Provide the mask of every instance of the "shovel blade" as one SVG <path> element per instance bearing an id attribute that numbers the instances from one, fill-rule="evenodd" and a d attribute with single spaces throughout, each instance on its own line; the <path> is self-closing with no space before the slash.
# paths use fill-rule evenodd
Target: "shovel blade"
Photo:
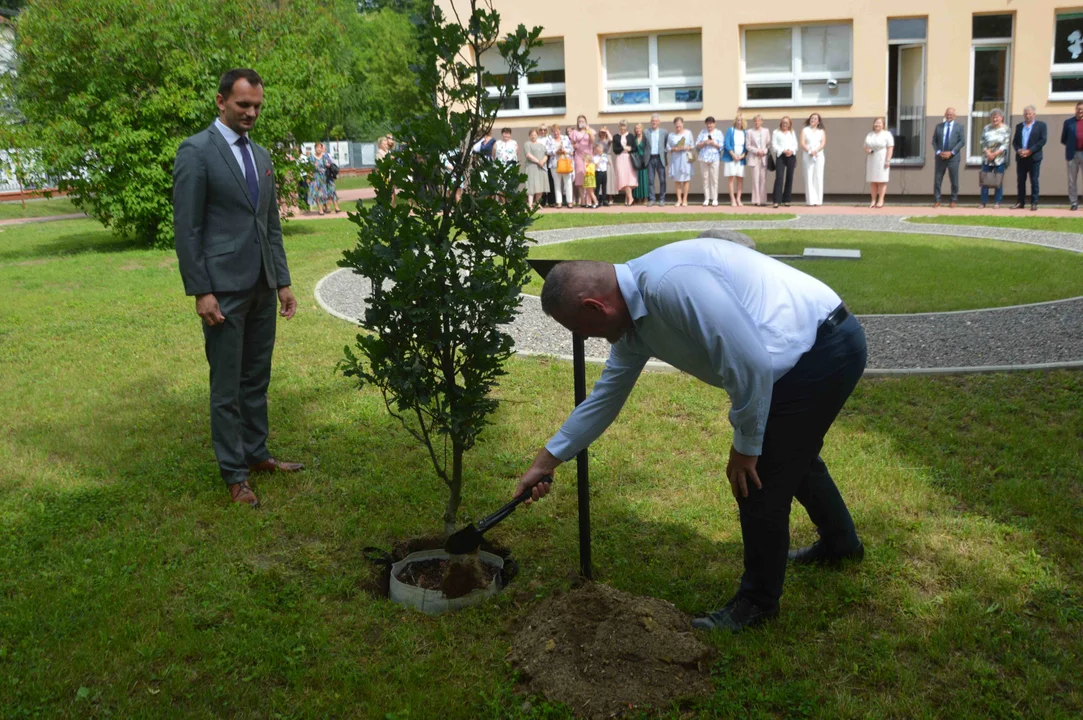
<path id="1" fill-rule="evenodd" d="M 483 540 L 483 534 L 472 524 L 450 535 L 445 544 L 445 549 L 448 553 L 456 555 L 468 554 L 479 548 Z"/>

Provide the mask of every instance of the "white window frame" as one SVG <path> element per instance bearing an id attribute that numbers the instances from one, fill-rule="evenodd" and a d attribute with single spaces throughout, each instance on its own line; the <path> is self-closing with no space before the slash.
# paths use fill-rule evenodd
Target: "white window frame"
<path id="1" fill-rule="evenodd" d="M 909 158 L 892 158 L 891 164 L 900 166 L 915 165 L 924 165 L 926 158 L 926 146 L 925 137 L 927 109 L 926 105 L 928 81 L 927 75 L 928 65 L 928 49 L 927 45 L 928 29 L 928 17 L 923 17 L 926 21 L 926 38 L 901 38 L 888 40 L 888 59 L 886 72 L 890 73 L 890 58 L 891 46 L 899 46 L 898 51 L 919 47 L 922 49 L 921 92 L 923 115 L 920 119 L 922 129 L 919 153 L 917 157 Z M 901 60 L 897 71 L 896 86 L 897 92 L 902 93 L 902 65 Z M 885 87 L 886 92 L 890 93 L 890 77 Z M 888 21 L 899 19 L 918 19 L 916 18 L 901 18 L 889 17 Z M 891 97 L 887 97 L 887 105 L 890 106 Z M 901 108 L 901 103 L 896 102 L 897 106 Z M 900 112 L 900 121 L 903 119 Z"/>
<path id="2" fill-rule="evenodd" d="M 542 108 L 530 108 L 529 103 L 529 97 L 559 94 L 565 94 L 566 103 L 566 83 L 546 83 L 530 84 L 526 74 L 519 74 L 517 88 L 510 94 L 508 98 L 517 98 L 519 102 L 519 109 L 499 109 L 496 117 L 517 117 L 563 115 L 567 112 L 566 107 Z M 499 97 L 501 88 L 487 85 L 486 89 L 490 97 Z M 564 45 L 564 38 L 549 38 L 550 43 L 559 41 Z M 565 53 L 565 74 L 567 77 L 566 58 Z"/>
<path id="3" fill-rule="evenodd" d="M 702 30 L 697 28 L 651 33 L 634 33 L 601 36 L 602 66 L 602 112 L 619 112 L 623 113 L 645 111 L 690 110 L 703 109 L 704 102 L 682 102 L 662 103 L 659 98 L 661 90 L 699 88 L 702 95 L 703 87 L 703 76 L 684 76 L 663 79 L 658 77 L 658 54 L 657 41 L 660 36 L 692 34 L 698 32 L 700 37 L 701 69 L 703 64 Z M 649 60 L 649 77 L 645 79 L 613 80 L 608 79 L 607 52 L 607 41 L 612 38 L 648 38 Z M 644 89 L 649 88 L 650 100 L 648 104 L 626 105 L 612 105 L 609 101 L 611 91 Z"/>
<path id="4" fill-rule="evenodd" d="M 1083 14 L 1083 9 L 1063 9 L 1054 13 L 1053 26 L 1054 45 L 1051 49 L 1051 64 L 1048 101 L 1083 101 L 1083 92 L 1053 92 L 1053 79 L 1060 77 L 1083 77 L 1083 55 L 1078 63 L 1065 63 L 1057 64 L 1053 62 L 1056 51 L 1056 27 L 1059 16 L 1076 15 Z"/>
<path id="5" fill-rule="evenodd" d="M 854 40 L 853 21 L 842 21 L 792 24 L 774 24 L 749 26 L 741 28 L 741 107 L 754 108 L 769 108 L 851 106 L 854 101 L 853 75 L 854 55 Z M 802 70 L 801 43 L 801 29 L 808 27 L 837 26 L 844 25 L 850 27 L 850 70 L 845 72 L 820 71 L 806 72 Z M 787 29 L 793 32 L 791 44 L 792 57 L 791 71 L 779 73 L 749 73 L 746 64 L 746 34 L 748 30 Z M 800 101 L 800 86 L 802 81 L 826 81 L 850 82 L 850 98 L 813 102 Z M 791 84 L 791 99 L 757 100 L 748 100 L 748 85 L 782 85 Z"/>
<path id="6" fill-rule="evenodd" d="M 981 156 L 973 156 L 969 155 L 973 137 L 975 119 L 983 119 L 989 116 L 984 113 L 978 113 L 974 111 L 974 77 L 976 49 L 984 47 L 1006 47 L 1005 68 L 1005 98 L 1003 110 L 1006 116 L 1005 121 L 1010 126 L 1010 114 L 1011 101 L 1015 20 L 1014 14 L 1012 14 L 1012 36 L 1005 38 L 986 38 L 976 39 L 972 37 L 970 54 L 969 85 L 966 128 L 966 143 L 965 148 L 967 165 L 982 165 Z M 1012 13 L 993 13 L 1007 15 Z"/>

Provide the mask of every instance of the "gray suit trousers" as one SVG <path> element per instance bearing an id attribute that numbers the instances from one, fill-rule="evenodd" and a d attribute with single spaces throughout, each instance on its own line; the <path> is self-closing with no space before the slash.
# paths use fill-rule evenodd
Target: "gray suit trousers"
<path id="1" fill-rule="evenodd" d="M 215 293 L 225 322 L 212 327 L 204 324 L 205 348 L 210 370 L 210 415 L 212 440 L 221 475 L 228 485 L 246 481 L 249 474 L 248 466 L 270 458 L 266 443 L 268 435 L 267 392 L 270 380 L 277 317 L 276 290 L 268 287 L 262 276 L 257 285 L 248 291 Z"/>
<path id="2" fill-rule="evenodd" d="M 951 187 L 951 202 L 957 202 L 959 194 L 959 168 L 961 159 L 958 153 L 949 160 L 945 160 L 937 156 L 935 157 L 934 172 L 934 183 L 933 194 L 935 202 L 940 202 L 941 198 L 941 190 L 945 169 L 948 173 Z"/>

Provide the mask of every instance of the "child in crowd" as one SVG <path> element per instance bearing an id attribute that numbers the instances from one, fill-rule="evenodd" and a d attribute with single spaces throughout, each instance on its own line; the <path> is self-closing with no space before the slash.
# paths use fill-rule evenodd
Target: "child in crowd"
<path id="1" fill-rule="evenodd" d="M 595 143 L 594 148 L 593 163 L 595 167 L 597 190 L 595 194 L 594 208 L 598 206 L 598 198 L 600 198 L 602 206 L 609 206 L 609 199 L 606 192 L 607 184 L 608 160 L 608 155 L 605 148 L 602 143 Z"/>
<path id="2" fill-rule="evenodd" d="M 595 160 L 598 156 L 596 155 L 586 161 L 583 185 L 584 198 L 583 196 L 583 207 L 594 208 L 598 208 L 598 203 L 595 191 L 597 185 L 596 168 Z"/>

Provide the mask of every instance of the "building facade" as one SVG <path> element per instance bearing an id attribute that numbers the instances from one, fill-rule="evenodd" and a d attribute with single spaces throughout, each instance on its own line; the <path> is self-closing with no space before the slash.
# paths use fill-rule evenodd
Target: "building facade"
<path id="1" fill-rule="evenodd" d="M 812 111 L 822 115 L 827 133 L 825 191 L 831 197 L 866 193 L 864 139 L 876 117 L 884 117 L 896 141 L 889 195 L 929 197 L 933 178 L 932 130 L 951 106 L 967 129 L 966 165 L 961 173 L 963 194 L 977 195 L 981 132 L 992 109 L 1001 108 L 1012 127 L 1021 120 L 1024 106 L 1033 105 L 1049 127 L 1050 140 L 1042 170 L 1042 196 L 1065 196 L 1067 186 L 1063 149 L 1059 142 L 1062 123 L 1083 98 L 1083 5 L 1065 6 L 1049 0 L 910 0 L 904 4 L 841 0 L 722 3 L 574 0 L 492 0 L 505 28 L 542 26 L 544 45 L 536 54 L 540 64 L 530 75 L 514 79 L 517 89 L 501 111 L 498 125 L 511 127 L 521 141 L 529 127 L 545 123 L 573 124 L 579 114 L 614 131 L 620 119 L 647 124 L 656 111 L 668 128 L 679 114 L 695 134 L 711 114 L 725 130 L 739 111 L 748 122 L 758 113 L 773 130 L 783 115 L 790 115 L 798 131 Z M 496 77 L 507 73 L 494 52 L 481 61 Z M 1010 168 L 1005 182 L 1008 198 L 1014 192 L 1014 170 Z M 795 192 L 804 192 L 799 166 Z M 451 0 L 437 0 L 446 9 Z"/>

